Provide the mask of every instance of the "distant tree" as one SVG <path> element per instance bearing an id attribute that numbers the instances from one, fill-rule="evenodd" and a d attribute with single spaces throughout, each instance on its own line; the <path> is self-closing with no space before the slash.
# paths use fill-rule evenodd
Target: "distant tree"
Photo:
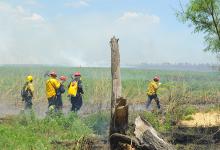
<path id="1" fill-rule="evenodd" d="M 220 0 L 190 0 L 190 1 L 186 6 L 186 7 L 182 5 L 181 0 L 180 3 L 181 9 L 177 13 L 178 18 L 184 23 L 190 23 L 188 24 L 194 27 L 194 32 L 202 33 L 205 35 L 204 38 L 206 43 L 206 47 L 204 50 L 219 54 L 220 50 Z"/>

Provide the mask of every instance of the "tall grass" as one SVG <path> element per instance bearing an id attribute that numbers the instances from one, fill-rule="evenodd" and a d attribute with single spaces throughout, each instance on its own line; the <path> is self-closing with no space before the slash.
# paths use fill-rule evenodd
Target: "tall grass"
<path id="1" fill-rule="evenodd" d="M 146 101 L 146 90 L 148 82 L 156 75 L 160 75 L 162 84 L 163 85 L 159 91 L 159 95 L 163 103 L 169 103 L 174 97 L 183 103 L 205 103 L 218 102 L 220 87 L 217 81 L 220 79 L 219 73 L 215 72 L 190 72 L 170 71 L 148 70 L 126 69 L 122 69 L 121 76 L 122 74 L 123 96 L 129 100 L 130 103 L 140 102 L 142 103 Z M 82 79 L 85 91 L 84 98 L 84 102 L 95 103 L 106 103 L 110 101 L 111 89 L 111 75 L 110 68 L 79 68 L 57 67 L 32 66 L 28 67 L 22 67 L 4 66 L 0 68 L 0 100 L 15 101 L 20 99 L 20 90 L 24 84 L 26 75 L 32 74 L 34 76 L 35 94 L 34 101 L 39 101 L 46 100 L 45 91 L 45 82 L 47 78 L 44 77 L 45 72 L 52 70 L 57 71 L 59 75 L 65 75 L 69 77 L 68 81 L 64 85 L 67 86 L 71 79 L 70 77 L 73 72 L 78 71 L 82 72 Z M 67 100 L 66 94 L 64 97 L 64 101 Z"/>

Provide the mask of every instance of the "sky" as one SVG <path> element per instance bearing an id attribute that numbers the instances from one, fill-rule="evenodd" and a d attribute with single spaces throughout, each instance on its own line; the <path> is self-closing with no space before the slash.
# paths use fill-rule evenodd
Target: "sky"
<path id="1" fill-rule="evenodd" d="M 178 0 L 61 0 L 0 0 L 0 64 L 41 64 L 56 65 L 79 66 L 106 66 L 110 65 L 111 58 L 110 41 L 111 37 L 116 36 L 119 40 L 121 60 L 121 65 L 134 65 L 144 63 L 191 63 L 195 64 L 206 63 L 217 63 L 215 55 L 204 51 L 205 46 L 202 34 L 193 33 L 193 29 L 186 24 L 179 22 L 175 14 L 177 9 L 179 9 L 179 4 Z M 190 0 L 182 0 L 184 6 Z"/>

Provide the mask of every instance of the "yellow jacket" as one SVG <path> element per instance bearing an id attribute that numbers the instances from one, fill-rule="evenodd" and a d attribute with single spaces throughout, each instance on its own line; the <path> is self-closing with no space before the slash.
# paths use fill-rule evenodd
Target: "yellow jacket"
<path id="1" fill-rule="evenodd" d="M 47 98 L 52 98 L 50 97 L 56 96 L 56 90 L 60 87 L 60 83 L 56 78 L 52 78 L 52 77 L 46 81 L 46 92 Z"/>
<path id="2" fill-rule="evenodd" d="M 25 88 L 25 91 L 29 91 L 30 94 L 28 95 L 33 96 L 34 92 L 34 88 L 33 83 L 29 82 L 28 82 Z"/>
<path id="3" fill-rule="evenodd" d="M 156 94 L 157 91 L 159 87 L 159 82 L 152 81 L 148 84 L 147 95 L 152 95 Z"/>

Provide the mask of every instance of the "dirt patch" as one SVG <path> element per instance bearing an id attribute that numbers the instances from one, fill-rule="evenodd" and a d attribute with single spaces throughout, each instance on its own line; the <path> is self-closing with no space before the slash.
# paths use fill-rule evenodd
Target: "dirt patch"
<path id="1" fill-rule="evenodd" d="M 12 115 L 7 115 L 3 117 L 0 117 L 0 124 L 13 124 L 15 119 L 16 119 L 16 116 Z"/>
<path id="2" fill-rule="evenodd" d="M 190 127 L 207 127 L 220 126 L 220 112 L 210 112 L 206 113 L 201 112 L 191 115 L 191 119 L 189 120 L 182 120 L 179 122 L 179 126 Z"/>

